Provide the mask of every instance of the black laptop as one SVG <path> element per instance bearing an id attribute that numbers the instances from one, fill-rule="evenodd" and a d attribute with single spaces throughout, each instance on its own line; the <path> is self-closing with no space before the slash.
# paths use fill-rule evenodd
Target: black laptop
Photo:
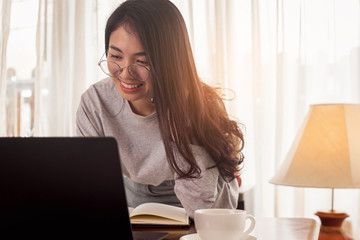
<path id="1" fill-rule="evenodd" d="M 0 234 L 10 234 L 14 237 L 21 236 L 29 237 L 33 236 L 39 239 L 51 239 L 59 237 L 77 236 L 81 238 L 99 236 L 103 239 L 109 237 L 113 239 L 162 239 L 168 234 L 162 233 L 136 232 L 132 233 L 130 224 L 118 150 L 116 140 L 112 138 L 93 138 L 51 137 L 49 138 L 0 138 Z"/>

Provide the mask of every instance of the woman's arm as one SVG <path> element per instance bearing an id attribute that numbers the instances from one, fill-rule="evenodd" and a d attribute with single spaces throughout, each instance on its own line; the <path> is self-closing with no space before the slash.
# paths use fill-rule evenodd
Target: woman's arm
<path id="1" fill-rule="evenodd" d="M 101 130 L 101 125 L 96 116 L 96 111 L 89 106 L 87 105 L 90 101 L 90 99 L 86 100 L 87 97 L 85 92 L 85 94 L 81 97 L 81 101 L 76 114 L 76 135 L 79 136 L 104 136 L 104 135 Z"/>
<path id="2" fill-rule="evenodd" d="M 220 176 L 218 169 L 214 167 L 214 163 L 210 156 L 202 147 L 192 145 L 192 148 L 194 156 L 201 170 L 201 174 L 200 178 L 188 179 L 176 179 L 174 189 L 177 196 L 190 217 L 193 218 L 195 209 L 209 208 L 236 208 L 238 199 L 239 189 L 236 179 L 228 183 Z"/>

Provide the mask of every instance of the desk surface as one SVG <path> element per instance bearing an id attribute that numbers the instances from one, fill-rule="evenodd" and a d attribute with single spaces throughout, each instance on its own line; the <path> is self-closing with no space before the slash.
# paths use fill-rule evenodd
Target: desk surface
<path id="1" fill-rule="evenodd" d="M 304 218 L 261 218 L 256 220 L 256 227 L 251 235 L 256 236 L 258 240 L 266 239 L 267 240 L 317 240 L 319 235 L 320 225 L 314 219 Z"/>
<path id="2" fill-rule="evenodd" d="M 313 240 L 318 239 L 319 232 L 320 226 L 314 219 L 304 218 L 256 218 L 256 224 L 255 228 L 251 234 L 252 235 L 257 237 L 257 240 Z M 175 228 L 171 227 L 157 228 L 133 228 L 134 231 L 149 231 L 168 232 L 169 236 L 165 239 L 174 240 L 178 240 L 181 236 L 194 233 L 196 232 L 194 225 L 187 227 L 179 227 Z"/>

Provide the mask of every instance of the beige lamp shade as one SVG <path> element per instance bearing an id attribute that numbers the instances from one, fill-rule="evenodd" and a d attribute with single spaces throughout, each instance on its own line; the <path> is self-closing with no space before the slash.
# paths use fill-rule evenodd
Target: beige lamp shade
<path id="1" fill-rule="evenodd" d="M 302 187 L 329 188 L 360 188 L 360 105 L 356 104 L 327 104 L 325 105 L 312 105 L 285 159 L 276 174 L 269 182 L 274 184 Z"/>

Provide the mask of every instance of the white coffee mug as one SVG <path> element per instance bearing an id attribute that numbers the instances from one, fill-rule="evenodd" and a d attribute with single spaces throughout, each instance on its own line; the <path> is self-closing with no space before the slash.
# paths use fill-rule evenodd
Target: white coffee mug
<path id="1" fill-rule="evenodd" d="M 243 239 L 248 236 L 255 226 L 255 218 L 248 214 L 244 210 L 232 209 L 200 209 L 195 211 L 194 217 L 195 227 L 198 234 L 201 240 L 217 240 L 221 239 L 226 240 L 239 240 Z M 248 229 L 244 232 L 247 219 L 249 219 L 251 223 Z"/>

